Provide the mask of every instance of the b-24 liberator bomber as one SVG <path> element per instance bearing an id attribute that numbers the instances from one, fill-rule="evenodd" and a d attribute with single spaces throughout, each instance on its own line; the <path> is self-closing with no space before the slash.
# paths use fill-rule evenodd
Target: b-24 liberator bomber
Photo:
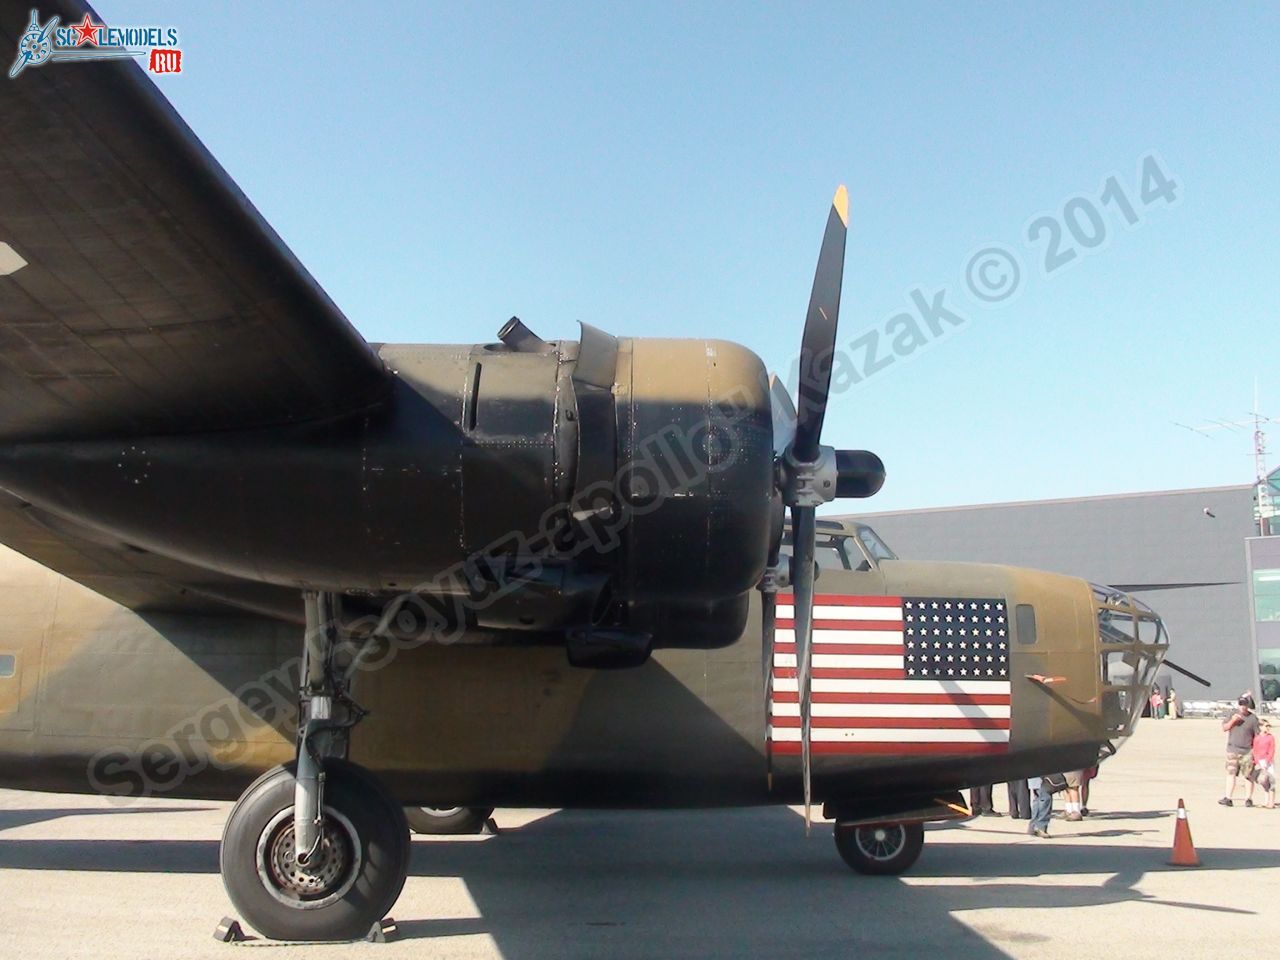
<path id="1" fill-rule="evenodd" d="M 878 456 L 823 445 L 850 212 L 843 187 L 829 210 L 802 335 L 796 403 L 749 348 L 721 340 L 620 337 L 584 323 L 579 341 L 545 341 L 513 317 L 490 344 L 368 344 L 296 259 L 133 61 L 32 66 L 0 84 L 0 540 L 12 549 L 0 556 L 0 785 L 29 789 L 237 799 L 221 842 L 221 872 L 235 908 L 265 937 L 309 941 L 360 937 L 393 906 L 405 880 L 411 841 L 405 809 L 425 828 L 472 825 L 494 806 L 639 808 L 784 804 L 822 805 L 843 858 L 863 873 L 900 873 L 920 854 L 924 823 L 967 815 L 961 788 L 1091 765 L 1133 726 L 1167 647 L 1159 617 L 1130 596 L 1077 579 L 1010 567 L 902 561 L 865 524 L 817 519 L 819 505 L 875 494 L 885 476 Z M 23 4 L 0 2 L 0 48 L 14 49 L 42 25 Z M 101 21 L 86 6 L 62 2 L 41 7 L 64 24 Z"/>

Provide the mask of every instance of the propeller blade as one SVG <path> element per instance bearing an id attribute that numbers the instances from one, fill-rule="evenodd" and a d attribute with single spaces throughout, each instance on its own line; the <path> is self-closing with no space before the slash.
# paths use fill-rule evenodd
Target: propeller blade
<path id="1" fill-rule="evenodd" d="M 1211 682 L 1167 659 L 1162 661 L 1162 665 L 1166 666 L 1206 687 L 1212 687 Z"/>
<path id="2" fill-rule="evenodd" d="M 797 416 L 794 404 L 784 384 L 776 374 L 769 374 L 769 383 L 773 428 L 773 449 L 775 457 L 781 457 L 795 437 Z"/>
<path id="3" fill-rule="evenodd" d="M 816 461 L 819 455 L 819 442 L 830 386 L 832 362 L 836 343 L 848 221 L 848 198 L 846 188 L 841 184 L 833 198 L 815 274 L 803 335 L 799 365 L 798 416 L 794 445 L 796 459 L 806 462 Z"/>
<path id="4" fill-rule="evenodd" d="M 799 411 L 795 414 L 786 391 L 770 385 L 775 428 L 774 435 L 781 497 L 790 509 L 792 537 L 792 580 L 797 661 L 797 683 L 800 718 L 801 766 L 806 837 L 812 830 L 812 629 L 814 598 L 817 505 L 833 499 L 837 484 L 830 475 L 835 452 L 819 444 L 828 396 L 837 332 L 848 220 L 848 196 L 843 185 L 835 192 L 818 260 L 802 339 L 799 372 Z M 883 478 L 883 469 L 872 455 L 846 457 L 846 488 L 874 492 Z M 794 429 L 787 427 L 794 416 Z"/>
<path id="5" fill-rule="evenodd" d="M 799 707 L 801 719 L 801 759 L 805 814 L 806 837 L 810 833 L 812 796 L 811 785 L 811 702 L 812 622 L 814 599 L 814 562 L 816 535 L 816 511 L 815 507 L 793 506 L 790 511 L 792 516 L 794 617 L 797 659 L 797 678 Z"/>

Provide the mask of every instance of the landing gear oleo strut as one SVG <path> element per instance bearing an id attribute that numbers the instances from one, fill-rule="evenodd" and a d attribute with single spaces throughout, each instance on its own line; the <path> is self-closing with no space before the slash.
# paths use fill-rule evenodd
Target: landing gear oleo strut
<path id="1" fill-rule="evenodd" d="M 402 807 L 372 773 L 345 759 L 351 729 L 365 713 L 348 695 L 357 651 L 343 666 L 335 596 L 308 592 L 305 597 L 307 618 L 296 761 L 267 772 L 246 790 L 231 812 L 221 843 L 221 872 L 230 899 L 246 921 L 266 937 L 285 940 L 348 940 L 363 937 L 390 909 L 404 885 L 410 850 L 409 830 Z"/>

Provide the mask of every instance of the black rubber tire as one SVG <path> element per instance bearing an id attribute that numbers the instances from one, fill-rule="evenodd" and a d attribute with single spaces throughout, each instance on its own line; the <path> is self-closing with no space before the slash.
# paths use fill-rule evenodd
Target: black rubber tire
<path id="1" fill-rule="evenodd" d="M 385 917 L 399 896 L 406 878 L 411 847 L 403 809 L 376 777 L 363 768 L 341 759 L 325 759 L 324 807 L 330 827 L 340 831 L 344 841 L 358 846 L 358 866 L 339 876 L 331 903 L 310 907 L 277 886 L 278 894 L 272 892 L 265 877 L 273 875 L 267 851 L 259 851 L 260 841 L 292 826 L 295 781 L 294 764 L 275 768 L 253 783 L 232 809 L 223 834 L 220 850 L 221 873 L 228 895 L 242 918 L 263 936 L 275 940 L 336 941 L 364 938 L 373 923 Z"/>
<path id="2" fill-rule="evenodd" d="M 479 833 L 493 813 L 494 808 L 466 807 L 444 808 L 406 807 L 404 812 L 410 828 L 416 833 L 426 835 L 469 835 Z"/>
<path id="3" fill-rule="evenodd" d="M 924 836 L 923 824 L 886 824 L 874 826 L 850 826 L 836 823 L 834 834 L 837 850 L 846 864 L 859 873 L 870 875 L 900 875 L 914 864 L 922 851 Z"/>

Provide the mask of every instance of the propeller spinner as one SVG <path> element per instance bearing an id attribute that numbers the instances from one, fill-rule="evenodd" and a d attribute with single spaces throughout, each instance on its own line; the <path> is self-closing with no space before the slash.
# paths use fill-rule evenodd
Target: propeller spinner
<path id="1" fill-rule="evenodd" d="M 832 202 L 816 270 L 802 339 L 799 368 L 798 410 L 777 378 L 771 382 L 774 419 L 776 476 L 780 501 L 790 510 L 793 550 L 791 563 L 801 734 L 801 757 L 806 833 L 811 825 L 811 650 L 816 548 L 816 507 L 838 497 L 869 497 L 881 488 L 885 476 L 883 462 L 869 451 L 840 451 L 821 445 L 821 432 L 830 390 L 832 361 L 835 353 L 848 221 L 848 198 L 845 186 L 838 187 Z M 777 529 L 777 536 L 769 555 L 770 570 L 762 583 L 765 653 L 771 662 L 775 630 L 776 592 L 782 578 L 778 567 L 781 529 Z"/>

